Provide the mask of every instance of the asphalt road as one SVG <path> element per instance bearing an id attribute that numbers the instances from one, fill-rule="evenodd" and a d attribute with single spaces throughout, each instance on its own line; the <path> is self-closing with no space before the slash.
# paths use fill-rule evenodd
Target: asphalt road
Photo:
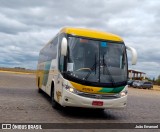
<path id="1" fill-rule="evenodd" d="M 140 89 L 129 88 L 128 103 L 126 109 L 107 109 L 103 112 L 88 109 L 78 108 L 68 108 L 60 110 L 56 110 L 52 108 L 50 98 L 45 94 L 41 93 L 41 94 L 37 92 L 37 88 L 35 84 L 35 76 L 33 75 L 4 73 L 0 73 L 0 122 L 25 123 L 31 122 L 32 123 L 72 123 L 130 123 L 160 123 L 160 91 Z"/>

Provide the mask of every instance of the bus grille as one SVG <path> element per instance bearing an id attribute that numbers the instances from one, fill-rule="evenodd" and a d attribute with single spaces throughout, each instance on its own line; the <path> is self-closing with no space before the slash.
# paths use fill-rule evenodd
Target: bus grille
<path id="1" fill-rule="evenodd" d="M 81 92 L 79 92 L 78 95 L 81 96 L 90 98 L 101 99 L 114 99 L 119 98 L 118 94 L 109 95 L 97 94 L 93 94 Z"/>

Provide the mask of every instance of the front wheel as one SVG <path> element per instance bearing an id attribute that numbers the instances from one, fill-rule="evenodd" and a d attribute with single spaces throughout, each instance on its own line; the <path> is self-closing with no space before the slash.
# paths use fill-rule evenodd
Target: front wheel
<path id="1" fill-rule="evenodd" d="M 60 105 L 55 101 L 54 96 L 54 88 L 52 91 L 52 95 L 51 99 L 52 107 L 55 109 L 60 109 Z"/>

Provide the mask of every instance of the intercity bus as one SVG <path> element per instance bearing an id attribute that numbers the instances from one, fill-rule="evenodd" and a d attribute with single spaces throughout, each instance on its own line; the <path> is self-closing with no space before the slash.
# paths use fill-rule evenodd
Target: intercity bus
<path id="1" fill-rule="evenodd" d="M 125 46 L 124 42 L 121 37 L 110 33 L 88 29 L 79 28 L 65 27 L 60 30 L 58 34 L 41 49 L 38 62 L 36 78 L 38 89 L 39 92 L 43 91 L 51 97 L 52 103 L 53 108 L 60 108 L 60 106 L 66 107 L 67 106 L 75 107 L 92 108 L 98 108 L 102 109 L 109 108 L 122 108 L 126 107 L 127 101 L 128 85 L 127 87 L 128 71 L 128 65 L 127 54 L 126 49 L 130 50 L 132 54 L 132 64 L 136 64 L 137 58 L 137 53 L 135 49 L 129 46 Z"/>

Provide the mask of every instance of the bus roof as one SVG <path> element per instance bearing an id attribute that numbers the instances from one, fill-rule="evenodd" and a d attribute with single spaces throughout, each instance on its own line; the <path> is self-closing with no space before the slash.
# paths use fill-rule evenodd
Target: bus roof
<path id="1" fill-rule="evenodd" d="M 123 42 L 122 38 L 116 35 L 109 33 L 101 31 L 94 30 L 82 28 L 75 28 L 69 27 L 66 27 L 62 28 L 60 32 L 63 33 L 61 32 L 73 35 L 81 36 L 86 37 L 99 39 L 106 40 L 114 41 Z"/>

